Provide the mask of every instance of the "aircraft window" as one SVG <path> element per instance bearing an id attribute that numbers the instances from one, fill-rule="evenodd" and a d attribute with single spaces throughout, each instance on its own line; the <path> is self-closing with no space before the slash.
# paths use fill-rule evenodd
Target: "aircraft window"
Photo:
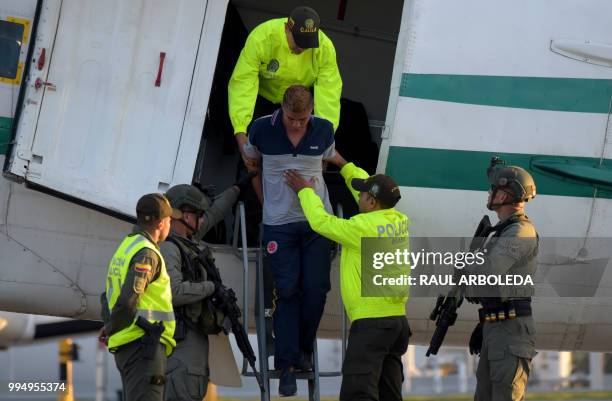
<path id="1" fill-rule="evenodd" d="M 22 41 L 24 30 L 24 25 L 7 21 L 0 20 L 0 77 L 12 79 L 16 79 L 18 72 L 19 60 Z"/>

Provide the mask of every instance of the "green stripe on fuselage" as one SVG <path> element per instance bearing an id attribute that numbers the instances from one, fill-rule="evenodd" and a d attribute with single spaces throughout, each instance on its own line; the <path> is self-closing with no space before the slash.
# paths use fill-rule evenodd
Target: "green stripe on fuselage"
<path id="1" fill-rule="evenodd" d="M 9 141 L 11 137 L 11 131 L 13 118 L 0 117 L 0 155 L 5 155 L 7 150 L 7 146 Z"/>
<path id="2" fill-rule="evenodd" d="M 525 154 L 423 148 L 403 147 L 392 146 L 389 150 L 386 173 L 394 178 L 400 186 L 411 187 L 420 187 L 465 190 L 488 191 L 488 185 L 486 172 L 491 156 L 497 155 L 506 161 L 507 165 L 517 165 L 527 169 L 533 176 L 536 182 L 538 194 L 581 197 L 594 197 L 595 187 L 589 183 L 579 182 L 543 171 L 533 166 L 533 161 L 561 161 L 577 165 L 599 167 L 599 159 L 586 157 L 571 157 Z M 612 199 L 612 190 L 600 186 L 596 197 Z M 612 169 L 612 160 L 605 159 L 602 168 Z"/>
<path id="3" fill-rule="evenodd" d="M 612 80 L 606 79 L 592 79 L 501 76 L 457 75 L 429 74 L 417 74 L 403 73 L 399 96 L 487 106 L 491 106 L 532 109 L 590 113 L 609 113 L 612 94 Z"/>

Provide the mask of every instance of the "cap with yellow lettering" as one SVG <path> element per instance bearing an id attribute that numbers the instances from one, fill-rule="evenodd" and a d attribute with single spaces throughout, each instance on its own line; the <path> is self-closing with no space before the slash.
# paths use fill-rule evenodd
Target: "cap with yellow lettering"
<path id="1" fill-rule="evenodd" d="M 180 210 L 172 208 L 168 200 L 164 195 L 157 193 L 151 193 L 143 196 L 138 200 L 136 210 L 138 220 L 143 221 L 150 222 L 168 217 L 171 217 L 175 219 L 179 219 L 183 216 Z"/>
<path id="2" fill-rule="evenodd" d="M 381 174 L 377 174 L 364 179 L 355 178 L 351 180 L 351 185 L 355 191 L 366 192 L 382 203 L 387 207 L 394 207 L 401 197 L 399 188 L 395 181 L 389 176 Z"/>
<path id="3" fill-rule="evenodd" d="M 320 19 L 318 13 L 312 8 L 304 6 L 301 6 L 294 9 L 289 16 L 288 24 L 297 45 L 301 48 L 306 49 L 319 47 L 319 40 L 318 33 L 320 25 Z"/>

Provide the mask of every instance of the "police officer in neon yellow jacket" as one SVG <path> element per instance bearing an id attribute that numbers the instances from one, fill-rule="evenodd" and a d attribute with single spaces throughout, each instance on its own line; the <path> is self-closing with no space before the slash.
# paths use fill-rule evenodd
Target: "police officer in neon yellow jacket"
<path id="1" fill-rule="evenodd" d="M 344 160 L 338 153 L 334 158 L 329 161 L 341 168 L 341 173 L 359 206 L 360 213 L 347 220 L 338 218 L 326 212 L 323 203 L 307 181 L 295 171 L 286 171 L 285 176 L 288 185 L 297 192 L 306 218 L 314 231 L 341 244 L 342 248 L 340 275 L 342 300 L 352 322 L 346 354 L 342 369 L 343 378 L 339 400 L 401 400 L 401 386 L 403 379 L 401 357 L 406 351 L 410 334 L 410 330 L 405 314 L 406 297 L 362 297 L 361 284 L 361 238 L 386 236 L 408 237 L 408 217 L 393 208 L 400 197 L 399 189 L 391 177 L 380 174 L 371 177 L 363 170 Z M 390 225 L 394 230 L 386 229 Z"/>
<path id="2" fill-rule="evenodd" d="M 340 101 L 342 82 L 336 61 L 336 54 L 334 46 L 329 37 L 320 30 L 320 19 L 316 11 L 309 7 L 296 7 L 288 17 L 269 20 L 255 27 L 249 35 L 236 64 L 228 86 L 229 113 L 239 151 L 241 155 L 238 168 L 238 177 L 246 168 L 251 171 L 259 170 L 257 164 L 254 160 L 247 158 L 243 151 L 247 138 L 247 129 L 252 120 L 272 113 L 279 108 L 284 94 L 289 86 L 299 84 L 314 89 L 314 114 L 332 122 L 335 131 L 338 127 L 340 112 Z M 261 175 L 252 179 L 253 190 L 248 189 L 241 194 L 246 207 L 247 237 L 250 243 L 258 240 L 258 225 L 261 221 L 261 205 L 263 198 L 261 187 Z"/>
<path id="3" fill-rule="evenodd" d="M 308 7 L 299 7 L 293 10 L 289 18 L 280 18 L 267 21 L 256 27 L 249 35 L 237 62 L 228 86 L 229 110 L 230 118 L 241 149 L 244 144 L 245 134 L 253 116 L 256 102 L 260 102 L 259 95 L 276 106 L 272 110 L 278 107 L 287 88 L 292 85 L 299 84 L 314 89 L 314 111 L 316 115 L 332 122 L 335 130 L 338 126 L 340 111 L 340 99 L 342 82 L 336 61 L 336 53 L 332 42 L 319 28 L 320 20 L 316 11 Z M 255 117 L 269 114 L 265 112 Z"/>
<path id="4" fill-rule="evenodd" d="M 149 194 L 140 198 L 137 204 L 137 224 L 131 234 L 126 236 L 110 261 L 107 274 L 105 292 L 101 295 L 102 317 L 105 325 L 100 338 L 107 343 L 110 352 L 114 354 L 116 364 L 121 376 L 124 394 L 123 399 L 127 401 L 145 400 L 154 401 L 163 401 L 166 359 L 176 345 L 174 338 L 175 321 L 172 303 L 171 283 L 158 244 L 166 239 L 170 231 L 170 218 L 181 218 L 181 212 L 172 208 L 167 199 L 161 194 Z"/>

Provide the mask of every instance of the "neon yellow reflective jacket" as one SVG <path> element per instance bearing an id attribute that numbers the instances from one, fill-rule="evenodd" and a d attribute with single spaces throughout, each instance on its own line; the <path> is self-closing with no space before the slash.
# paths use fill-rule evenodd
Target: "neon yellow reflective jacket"
<path id="1" fill-rule="evenodd" d="M 342 82 L 336 61 L 336 54 L 332 41 L 319 29 L 319 48 L 307 49 L 299 55 L 293 54 L 288 45 L 284 25 L 288 18 L 279 18 L 262 23 L 250 33 L 238 59 L 228 86 L 229 114 L 235 133 L 247 132 L 247 127 L 252 120 L 255 103 L 258 94 L 275 104 L 280 104 L 286 89 L 293 84 L 301 84 L 307 87 L 314 87 L 314 114 L 333 122 L 334 130 L 338 126 L 340 111 L 340 101 Z"/>
<path id="2" fill-rule="evenodd" d="M 164 260 L 157 247 L 142 235 L 128 235 L 123 241 L 113 256 L 109 264 L 106 283 L 106 293 L 109 310 L 112 311 L 121 291 L 121 287 L 125 280 L 132 257 L 141 249 L 148 248 L 157 253 L 161 262 L 161 268 L 158 278 L 147 285 L 144 291 L 139 298 L 136 316 L 131 325 L 113 334 L 109 338 L 108 346 L 110 350 L 138 339 L 144 335 L 144 331 L 134 323 L 140 315 L 152 323 L 163 321 L 164 329 L 160 342 L 166 346 L 166 354 L 169 356 L 176 344 L 174 339 L 175 321 L 172 303 L 171 287 Z"/>
<path id="3" fill-rule="evenodd" d="M 342 249 L 340 269 L 340 282 L 342 299 L 350 321 L 366 318 L 394 316 L 403 316 L 405 312 L 405 304 L 409 297 L 361 297 L 361 238 L 366 237 L 379 237 L 378 226 L 391 224 L 395 227 L 399 225 L 406 228 L 406 237 L 409 224 L 408 217 L 392 208 L 366 213 L 360 213 L 349 219 L 342 219 L 329 214 L 325 211 L 322 201 L 311 188 L 305 188 L 299 192 L 298 196 L 305 215 L 312 229 L 316 232 L 342 245 Z M 368 173 L 351 163 L 347 163 L 340 172 L 356 200 L 358 200 L 359 193 L 353 190 L 350 183 L 353 178 L 368 178 Z M 382 236 L 388 236 L 385 231 Z"/>

